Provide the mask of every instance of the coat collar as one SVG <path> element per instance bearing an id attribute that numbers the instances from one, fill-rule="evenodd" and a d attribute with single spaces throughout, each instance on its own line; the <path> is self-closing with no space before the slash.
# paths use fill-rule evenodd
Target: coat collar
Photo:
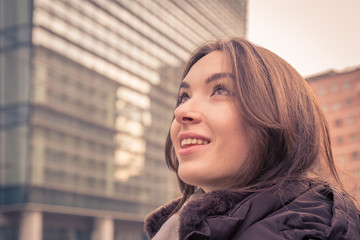
<path id="1" fill-rule="evenodd" d="M 194 233 L 203 237 L 210 237 L 210 230 L 209 226 L 205 222 L 205 220 L 211 217 L 215 216 L 219 216 L 226 215 L 238 204 L 248 197 L 251 193 L 242 193 L 230 191 L 222 190 L 215 191 L 202 195 L 201 197 L 189 202 L 185 205 L 180 213 L 180 232 L 179 230 L 180 239 L 186 239 L 189 233 Z"/>
<path id="2" fill-rule="evenodd" d="M 144 223 L 145 232 L 150 236 L 148 237 L 153 238 L 158 231 L 159 231 L 161 227 L 166 221 L 168 219 L 179 203 L 181 199 L 182 198 L 179 198 L 165 205 L 160 207 L 147 215 L 145 219 L 145 225 Z"/>
<path id="3" fill-rule="evenodd" d="M 219 190 L 204 194 L 202 196 L 188 202 L 186 204 L 182 209 L 180 213 L 180 239 L 184 239 L 188 234 L 198 229 L 207 226 L 200 226 L 203 224 L 204 220 L 212 216 L 224 215 L 234 208 L 234 206 L 251 194 L 247 194 L 223 190 Z M 154 236 L 169 217 L 181 200 L 177 199 L 157 209 L 148 215 L 145 219 L 145 230 L 151 239 Z M 209 233 L 205 228 L 202 234 L 208 235 Z"/>

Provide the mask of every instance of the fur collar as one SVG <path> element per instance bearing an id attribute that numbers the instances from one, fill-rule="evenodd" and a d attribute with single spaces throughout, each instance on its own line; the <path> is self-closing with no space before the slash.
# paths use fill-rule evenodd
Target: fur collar
<path id="1" fill-rule="evenodd" d="M 220 190 L 205 194 L 200 197 L 189 202 L 184 206 L 180 213 L 180 239 L 184 239 L 189 233 L 200 228 L 204 220 L 212 216 L 222 215 L 226 214 L 244 199 L 249 194 Z M 145 220 L 145 230 L 151 239 L 155 235 L 179 203 L 180 199 L 177 199 L 164 206 L 161 207 L 148 215 Z"/>
<path id="2" fill-rule="evenodd" d="M 180 201 L 181 200 L 180 198 L 171 202 L 166 205 L 160 207 L 147 215 L 145 219 L 145 232 L 150 236 L 148 237 L 153 238 L 155 234 L 159 231 L 161 227 L 166 221 L 169 217 Z"/>

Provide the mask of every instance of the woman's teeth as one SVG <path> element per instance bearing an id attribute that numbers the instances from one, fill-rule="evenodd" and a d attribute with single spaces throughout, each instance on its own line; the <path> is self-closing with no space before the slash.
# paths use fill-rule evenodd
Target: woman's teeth
<path id="1" fill-rule="evenodd" d="M 186 145 L 191 145 L 189 144 L 193 145 L 197 144 L 198 145 L 204 145 L 210 143 L 206 140 L 191 138 L 186 138 L 188 139 L 183 139 L 181 142 L 181 147 L 184 147 Z"/>

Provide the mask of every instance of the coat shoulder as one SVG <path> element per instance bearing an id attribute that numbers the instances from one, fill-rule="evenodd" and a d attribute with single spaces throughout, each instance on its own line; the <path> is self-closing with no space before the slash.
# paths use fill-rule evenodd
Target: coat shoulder
<path id="1" fill-rule="evenodd" d="M 300 194 L 289 198 L 283 197 L 271 200 L 271 196 L 267 196 L 266 201 L 260 193 L 259 199 L 253 199 L 245 221 L 237 230 L 231 239 L 290 239 L 324 239 L 333 240 L 337 239 L 350 240 L 360 239 L 360 224 L 359 213 L 356 208 L 354 202 L 345 194 L 335 189 L 320 184 L 311 186 Z M 265 212 L 263 216 L 260 212 Z"/>

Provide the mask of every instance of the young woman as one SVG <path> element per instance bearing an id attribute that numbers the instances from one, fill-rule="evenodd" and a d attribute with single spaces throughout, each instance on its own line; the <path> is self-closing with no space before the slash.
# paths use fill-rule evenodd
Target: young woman
<path id="1" fill-rule="evenodd" d="M 166 144 L 166 162 L 178 177 L 183 196 L 149 214 L 145 221 L 145 230 L 150 238 L 157 240 L 164 239 L 198 240 L 203 239 L 235 240 L 290 239 L 300 240 L 313 239 L 351 240 L 360 239 L 360 222 L 359 213 L 352 199 L 347 195 L 340 182 L 332 156 L 327 123 L 320 107 L 304 79 L 285 61 L 273 53 L 240 38 L 233 38 L 208 43 L 199 47 L 192 55 L 185 68 L 180 87 L 177 104 Z"/>

